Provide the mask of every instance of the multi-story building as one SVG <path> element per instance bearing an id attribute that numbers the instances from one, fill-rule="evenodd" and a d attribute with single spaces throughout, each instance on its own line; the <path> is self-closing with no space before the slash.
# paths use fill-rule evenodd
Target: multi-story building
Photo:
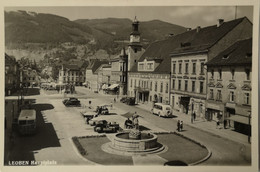
<path id="1" fill-rule="evenodd" d="M 252 64 L 252 39 L 245 39 L 247 40 L 242 40 L 235 43 L 211 60 L 206 63 L 207 67 L 208 79 L 207 98 L 206 109 L 206 118 L 209 120 L 216 120 L 218 119 L 224 123 L 225 123 L 225 126 L 229 126 L 235 128 L 235 130 L 245 134 L 249 134 L 250 130 L 251 101 L 251 95 Z"/>
<path id="2" fill-rule="evenodd" d="M 14 92 L 20 87 L 19 76 L 19 67 L 17 62 L 15 58 L 10 56 L 6 54 L 5 55 L 5 96 L 10 95 Z"/>
<path id="3" fill-rule="evenodd" d="M 111 84 L 118 84 L 119 88 L 119 95 L 127 95 L 127 85 L 128 67 L 128 56 L 125 50 L 126 49 L 122 49 L 121 54 L 117 57 L 115 59 L 111 60 L 111 74 L 112 72 L 111 79 Z"/>
<path id="4" fill-rule="evenodd" d="M 107 65 L 110 63 L 107 61 L 103 61 L 96 59 L 95 60 L 91 60 L 89 64 L 86 69 L 86 84 L 88 88 L 94 91 L 99 91 L 102 87 L 102 78 L 101 76 L 99 80 L 99 74 L 98 76 L 99 70 L 102 66 L 103 65 Z M 106 72 L 106 76 L 108 74 L 109 72 Z M 109 78 L 107 76 L 107 82 Z"/>
<path id="5" fill-rule="evenodd" d="M 109 64 L 103 64 L 97 69 L 98 79 L 98 84 L 99 88 L 104 89 L 104 87 L 107 88 L 111 85 L 111 65 Z"/>
<path id="6" fill-rule="evenodd" d="M 207 70 L 205 64 L 208 60 L 210 60 L 214 57 L 219 53 L 240 39 L 244 39 L 252 37 L 252 24 L 246 17 L 242 18 L 226 22 L 225 23 L 222 19 L 218 21 L 217 25 L 209 26 L 204 28 L 198 27 L 196 29 L 190 30 L 182 34 L 174 36 L 174 39 L 179 41 L 178 47 L 176 47 L 174 51 L 171 52 L 171 78 L 172 76 L 171 85 L 171 104 L 173 108 L 177 110 L 188 114 L 189 113 L 195 112 L 197 116 L 204 117 L 206 108 L 205 109 L 205 104 L 207 92 Z"/>
<path id="7" fill-rule="evenodd" d="M 85 71 L 86 73 L 87 62 L 83 62 L 79 60 L 70 60 L 70 61 L 65 63 L 61 65 L 61 69 L 59 70 L 59 74 L 58 83 L 61 84 L 81 85 L 86 82 Z"/>
<path id="8" fill-rule="evenodd" d="M 38 86 L 40 82 L 40 77 L 37 72 L 36 70 L 32 69 L 29 67 L 24 67 L 20 69 L 21 81 L 23 87 L 29 87 Z"/>

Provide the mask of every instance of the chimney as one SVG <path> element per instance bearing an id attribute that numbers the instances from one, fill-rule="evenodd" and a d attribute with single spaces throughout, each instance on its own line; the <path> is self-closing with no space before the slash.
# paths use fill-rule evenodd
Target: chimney
<path id="1" fill-rule="evenodd" d="M 186 28 L 186 31 L 191 31 L 191 28 Z"/>
<path id="2" fill-rule="evenodd" d="M 224 19 L 218 19 L 217 27 L 221 26 L 224 22 Z"/>
<path id="3" fill-rule="evenodd" d="M 198 25 L 196 29 L 197 33 L 200 31 L 201 27 L 199 26 Z"/>

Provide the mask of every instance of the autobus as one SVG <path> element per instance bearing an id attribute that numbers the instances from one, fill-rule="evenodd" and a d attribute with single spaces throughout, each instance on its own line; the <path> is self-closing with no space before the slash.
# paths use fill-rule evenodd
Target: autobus
<path id="1" fill-rule="evenodd" d="M 36 132 L 36 111 L 32 109 L 27 109 L 25 110 L 21 110 L 20 114 L 18 118 L 18 131 L 23 135 L 31 134 L 35 134 Z"/>

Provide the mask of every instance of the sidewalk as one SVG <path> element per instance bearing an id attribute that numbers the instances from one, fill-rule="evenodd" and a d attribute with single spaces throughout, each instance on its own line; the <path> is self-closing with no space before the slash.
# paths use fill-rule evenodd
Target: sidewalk
<path id="1" fill-rule="evenodd" d="M 247 145 L 251 145 L 248 142 L 248 136 L 245 135 L 234 131 L 231 130 L 233 129 L 223 129 L 223 125 L 220 125 L 220 129 L 217 129 L 216 127 L 216 123 L 212 121 L 208 121 L 200 117 L 197 117 L 195 121 L 192 123 L 191 124 L 191 119 L 190 115 L 189 115 L 175 111 L 173 111 L 173 114 L 178 117 L 176 118 L 171 118 L 174 120 L 179 121 L 177 120 L 183 121 L 185 128 L 185 125 L 190 125 L 188 126 L 193 127 L 212 134 L 237 142 Z M 139 103 L 136 107 L 147 111 L 151 112 L 152 106 L 148 104 L 143 104 Z"/>

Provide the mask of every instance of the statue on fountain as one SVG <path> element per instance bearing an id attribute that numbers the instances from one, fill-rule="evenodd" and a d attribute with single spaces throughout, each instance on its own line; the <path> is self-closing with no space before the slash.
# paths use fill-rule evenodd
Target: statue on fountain
<path id="1" fill-rule="evenodd" d="M 129 137 L 130 139 L 134 139 L 136 140 L 141 139 L 141 133 L 139 129 L 139 124 L 138 117 L 140 116 L 136 114 L 136 111 L 135 113 L 132 117 L 133 125 L 133 129 L 131 129 L 129 133 Z"/>

